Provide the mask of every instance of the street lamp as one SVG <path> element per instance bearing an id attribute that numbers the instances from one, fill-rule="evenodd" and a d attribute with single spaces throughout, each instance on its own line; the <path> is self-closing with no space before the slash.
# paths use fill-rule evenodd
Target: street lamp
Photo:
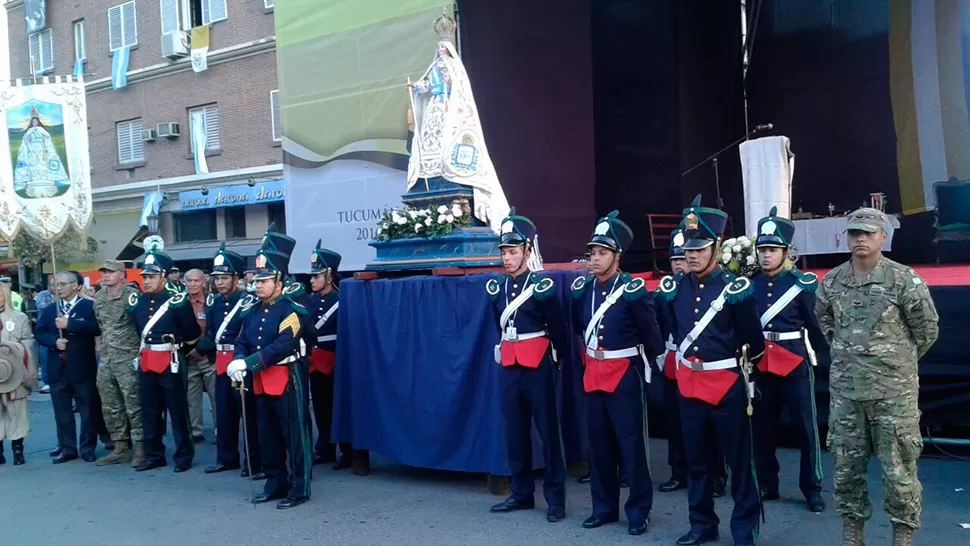
<path id="1" fill-rule="evenodd" d="M 159 228 L 159 218 L 158 213 L 153 211 L 152 213 L 147 216 L 147 222 L 148 226 L 149 234 L 152 235 L 158 234 Z"/>

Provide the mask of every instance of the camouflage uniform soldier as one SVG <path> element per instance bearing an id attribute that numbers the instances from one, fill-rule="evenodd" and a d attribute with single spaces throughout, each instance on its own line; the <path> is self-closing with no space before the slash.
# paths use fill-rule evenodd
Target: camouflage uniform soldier
<path id="1" fill-rule="evenodd" d="M 108 260 L 100 269 L 103 276 L 104 289 L 95 294 L 95 312 L 102 332 L 101 341 L 100 364 L 97 377 L 97 386 L 102 402 L 102 410 L 105 422 L 114 443 L 114 451 L 96 461 L 96 465 L 103 466 L 131 461 L 133 467 L 145 463 L 141 409 L 137 375 L 132 362 L 139 356 L 140 337 L 127 311 L 129 300 L 136 300 L 139 294 L 137 290 L 125 284 L 125 268 L 121 261 Z M 134 458 L 129 451 L 129 438 L 134 444 Z"/>
<path id="2" fill-rule="evenodd" d="M 887 238 L 884 215 L 879 210 L 864 208 L 853 212 L 848 219 L 848 241 L 852 254 L 851 260 L 827 273 L 817 293 L 816 312 L 820 326 L 831 347 L 832 364 L 830 374 L 831 405 L 829 423 L 829 446 L 835 462 L 835 504 L 843 520 L 843 545 L 859 546 L 863 545 L 864 523 L 871 517 L 872 507 L 867 490 L 867 468 L 873 451 L 882 466 L 885 494 L 884 507 L 893 523 L 893 546 L 911 546 L 913 531 L 920 526 L 922 488 L 917 475 L 917 460 L 923 448 L 919 427 L 918 390 L 918 359 L 928 351 L 938 337 L 938 315 L 926 284 L 912 269 L 881 256 L 881 248 Z"/>

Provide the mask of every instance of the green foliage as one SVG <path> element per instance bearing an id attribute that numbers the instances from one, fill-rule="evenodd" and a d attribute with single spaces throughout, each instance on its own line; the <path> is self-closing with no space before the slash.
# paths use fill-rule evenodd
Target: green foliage
<path id="1" fill-rule="evenodd" d="M 53 244 L 55 256 L 58 264 L 78 263 L 91 261 L 97 252 L 98 244 L 95 239 L 80 233 L 74 227 L 69 227 L 62 237 Z M 11 244 L 14 256 L 21 259 L 26 267 L 40 267 L 43 263 L 51 262 L 51 245 L 44 244 L 30 236 L 26 230 L 21 230 Z"/>

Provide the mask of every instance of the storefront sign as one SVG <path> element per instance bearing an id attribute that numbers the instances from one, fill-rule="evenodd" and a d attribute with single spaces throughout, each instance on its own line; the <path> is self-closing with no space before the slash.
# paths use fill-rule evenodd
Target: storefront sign
<path id="1" fill-rule="evenodd" d="M 284 201 L 285 194 L 283 180 L 272 180 L 257 183 L 252 186 L 243 184 L 213 188 L 204 195 L 202 190 L 196 190 L 180 192 L 179 197 L 181 211 L 188 211 L 249 205 Z"/>

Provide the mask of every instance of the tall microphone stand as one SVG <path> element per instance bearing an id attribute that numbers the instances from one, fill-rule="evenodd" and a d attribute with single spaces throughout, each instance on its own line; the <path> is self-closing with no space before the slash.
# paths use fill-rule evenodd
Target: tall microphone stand
<path id="1" fill-rule="evenodd" d="M 714 169 L 715 176 L 717 199 L 717 207 L 723 210 L 724 204 L 721 195 L 719 180 L 719 174 L 718 159 L 721 154 L 739 144 L 743 141 L 747 140 L 753 135 L 761 131 L 765 126 L 757 126 L 743 136 L 714 153 L 682 173 L 680 177 L 683 177 L 711 161 Z"/>

